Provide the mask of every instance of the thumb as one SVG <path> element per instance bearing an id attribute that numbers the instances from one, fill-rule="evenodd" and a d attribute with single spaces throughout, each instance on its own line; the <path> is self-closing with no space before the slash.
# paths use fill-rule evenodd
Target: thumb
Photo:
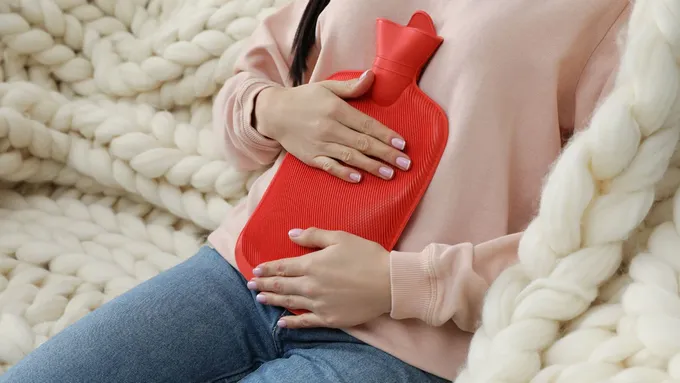
<path id="1" fill-rule="evenodd" d="M 355 98 L 365 94 L 370 89 L 375 77 L 372 71 L 366 70 L 359 78 L 343 81 L 332 80 L 321 82 L 321 85 L 332 92 L 337 96 L 344 99 Z"/>
<path id="2" fill-rule="evenodd" d="M 323 249 L 337 244 L 340 240 L 341 233 L 339 232 L 325 230 L 314 228 L 309 228 L 305 230 L 299 229 L 291 229 L 288 234 L 291 240 L 297 244 L 304 247 L 311 248 Z"/>

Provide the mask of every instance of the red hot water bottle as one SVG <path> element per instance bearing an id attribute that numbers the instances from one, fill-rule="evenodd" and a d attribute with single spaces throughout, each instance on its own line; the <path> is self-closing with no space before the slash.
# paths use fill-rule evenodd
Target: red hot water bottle
<path id="1" fill-rule="evenodd" d="M 377 54 L 372 67 L 375 77 L 372 89 L 363 97 L 348 101 L 350 105 L 376 119 L 404 137 L 407 143 L 406 152 L 413 161 L 409 171 L 396 171 L 392 180 L 386 181 L 367 173 L 362 174 L 362 182 L 355 184 L 339 179 L 323 171 L 306 165 L 290 154 L 286 154 L 278 171 L 240 235 L 236 245 L 236 265 L 247 280 L 253 278 L 252 269 L 263 262 L 302 255 L 316 250 L 302 247 L 292 242 L 287 235 L 289 229 L 315 227 L 328 230 L 342 230 L 378 243 L 388 250 L 392 250 L 430 182 L 441 158 L 448 138 L 448 120 L 443 110 L 418 87 L 417 82 L 420 72 L 443 41 L 436 33 L 432 19 L 425 12 L 417 11 L 407 25 L 403 26 L 385 19 L 377 19 Z M 333 75 L 328 79 L 347 80 L 359 77 L 362 71 L 344 71 Z"/>

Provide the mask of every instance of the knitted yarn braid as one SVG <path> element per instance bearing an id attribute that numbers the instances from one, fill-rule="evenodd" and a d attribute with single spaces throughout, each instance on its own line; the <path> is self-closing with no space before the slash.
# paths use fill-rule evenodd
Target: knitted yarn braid
<path id="1" fill-rule="evenodd" d="M 539 212 L 524 234 L 519 247 L 519 263 L 503 272 L 490 288 L 484 305 L 482 324 L 473 337 L 467 364 L 456 382 L 550 383 L 629 382 L 680 382 L 680 292 L 678 283 L 680 270 L 680 158 L 677 147 L 680 131 L 680 0 L 636 0 L 629 24 L 615 88 L 597 110 L 588 129 L 573 139 L 555 165 L 544 187 Z"/>
<path id="2" fill-rule="evenodd" d="M 101 304 L 195 253 L 208 231 L 216 228 L 231 207 L 243 197 L 258 174 L 238 172 L 222 157 L 211 128 L 212 99 L 232 71 L 232 67 L 246 40 L 261 20 L 289 0 L 0 0 L 0 374 L 43 342 Z"/>

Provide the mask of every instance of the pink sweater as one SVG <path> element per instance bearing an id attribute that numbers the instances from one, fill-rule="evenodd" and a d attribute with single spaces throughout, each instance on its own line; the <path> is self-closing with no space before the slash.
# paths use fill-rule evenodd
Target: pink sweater
<path id="1" fill-rule="evenodd" d="M 309 81 L 320 81 L 340 70 L 364 70 L 370 68 L 374 57 L 375 19 L 380 16 L 404 24 L 418 8 L 430 13 L 444 42 L 424 72 L 419 86 L 441 106 L 450 118 L 450 137 L 436 174 L 391 256 L 392 313 L 347 331 L 354 336 L 413 365 L 451 380 L 464 362 L 472 333 L 478 324 L 485 291 L 497 275 L 516 259 L 517 242 L 536 209 L 543 178 L 561 150 L 561 137 L 584 127 L 597 103 L 608 88 L 619 59 L 615 40 L 628 16 L 628 0 L 515 0 L 493 1 L 463 0 L 334 0 L 320 16 Z M 253 35 L 249 46 L 237 63 L 235 75 L 228 80 L 214 102 L 214 125 L 227 156 L 244 170 L 275 164 L 254 183 L 248 197 L 228 214 L 222 226 L 210 235 L 209 242 L 234 266 L 234 246 L 239 234 L 280 164 L 282 149 L 278 143 L 262 136 L 250 125 L 255 96 L 264 88 L 275 85 L 288 85 L 291 41 L 307 0 L 295 0 L 266 20 Z"/>

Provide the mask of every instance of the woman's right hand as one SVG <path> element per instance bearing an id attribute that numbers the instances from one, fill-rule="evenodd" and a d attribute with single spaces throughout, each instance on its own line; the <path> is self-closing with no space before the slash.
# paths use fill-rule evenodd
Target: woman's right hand
<path id="1" fill-rule="evenodd" d="M 257 130 L 264 135 L 279 142 L 287 151 L 306 164 L 325 171 L 344 180 L 355 183 L 361 181 L 361 174 L 354 169 L 360 169 L 386 180 L 393 179 L 395 167 L 407 171 L 412 163 L 409 157 L 402 152 L 406 144 L 402 137 L 377 121 L 349 105 L 344 99 L 359 97 L 369 90 L 375 76 L 369 71 L 358 79 L 346 81 L 330 81 L 308 84 L 293 88 L 283 88 L 271 87 L 261 91 L 257 98 L 255 109 L 255 116 Z"/>

